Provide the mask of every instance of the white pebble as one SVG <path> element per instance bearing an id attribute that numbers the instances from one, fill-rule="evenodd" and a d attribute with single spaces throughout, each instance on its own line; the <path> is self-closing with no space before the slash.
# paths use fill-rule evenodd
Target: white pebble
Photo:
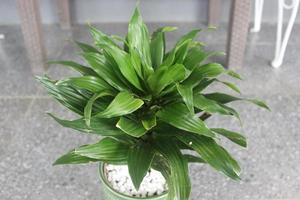
<path id="1" fill-rule="evenodd" d="M 129 174 L 127 165 L 111 165 L 109 164 L 105 166 L 107 179 L 111 186 L 117 191 L 129 196 L 148 197 L 150 197 L 157 193 L 157 195 L 161 194 L 167 190 L 167 185 L 165 180 L 161 173 L 157 171 L 152 169 L 148 171 L 142 182 L 138 191 L 136 191 L 134 187 Z"/>

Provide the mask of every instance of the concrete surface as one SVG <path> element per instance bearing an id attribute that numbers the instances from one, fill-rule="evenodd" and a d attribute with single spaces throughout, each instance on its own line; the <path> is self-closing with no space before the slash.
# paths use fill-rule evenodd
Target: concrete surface
<path id="1" fill-rule="evenodd" d="M 221 141 L 241 164 L 243 170 L 242 181 L 235 182 L 214 171 L 210 167 L 194 164 L 189 167 L 193 185 L 191 199 L 196 200 L 287 200 L 296 200 L 300 199 L 300 100 L 300 59 L 299 55 L 300 40 L 298 36 L 300 32 L 300 27 L 298 24 L 293 33 L 283 66 L 279 69 L 273 69 L 267 64 L 273 55 L 274 48 L 275 30 L 273 26 L 264 26 L 261 33 L 254 35 L 250 34 L 246 57 L 246 66 L 238 71 L 246 79 L 239 84 L 245 96 L 253 96 L 265 99 L 273 111 L 268 112 L 248 104 L 235 103 L 244 122 L 243 131 L 248 138 L 249 148 L 241 149 L 237 146 L 226 141 Z M 96 141 L 97 137 L 88 136 L 59 126 L 45 114 L 46 110 L 63 117 L 69 117 L 73 116 L 53 100 L 48 97 L 43 89 L 35 81 L 31 73 L 19 27 L 13 26 L 0 26 L 1 33 L 5 33 L 5 39 L 0 41 L 0 154 L 0 200 L 81 200 L 86 199 L 101 200 L 101 188 L 98 177 L 97 164 L 60 166 L 55 167 L 51 165 L 56 158 L 67 151 L 79 145 Z M 77 59 L 74 49 L 66 39 L 70 37 L 83 41 L 89 41 L 88 33 L 83 26 L 75 26 L 71 32 L 62 32 L 57 26 L 46 26 L 45 31 L 45 37 L 47 45 L 49 59 Z M 206 48 L 225 50 L 226 29 L 222 26 L 217 32 L 211 33 L 203 32 L 199 38 L 210 44 Z M 234 120 L 222 117 L 215 117 L 209 120 L 209 127 L 225 127 L 235 130 L 239 130 L 238 123 Z M 126 25 L 119 24 L 109 25 L 98 25 L 105 32 L 124 35 L 126 31 Z M 51 66 L 47 72 L 54 78 L 75 74 L 59 66 Z M 190 28 L 197 26 L 192 24 L 179 24 L 179 31 L 168 36 L 169 41 L 174 44 L 176 38 Z M 212 89 L 223 90 L 222 86 L 217 86 Z"/>
<path id="2" fill-rule="evenodd" d="M 140 6 L 144 19 L 148 22 L 187 22 L 207 22 L 208 4 L 209 0 L 148 0 L 146 1 L 140 1 Z M 103 0 L 88 0 L 88 2 L 80 0 L 70 0 L 71 21 L 75 24 L 78 23 L 85 23 L 88 21 L 95 23 L 127 22 L 131 15 L 136 4 L 137 0 L 115 0 L 111 1 Z M 16 6 L 16 0 L 0 0 L 1 5 L 0 8 L 0 25 L 13 24 L 19 24 L 20 20 Z M 58 23 L 59 20 L 56 1 L 52 0 L 40 0 L 40 6 L 41 16 L 43 24 L 49 24 Z M 265 0 L 262 21 L 266 23 L 277 23 L 278 1 L 274 0 Z M 229 22 L 229 12 L 231 4 L 231 0 L 221 0 L 220 22 Z M 296 22 L 300 23 L 300 15 L 298 14 L 296 18 Z M 288 15 L 282 20 L 288 21 Z M 253 1 L 252 9 L 254 7 L 254 0 Z M 286 3 L 290 4 L 291 0 Z M 252 15 L 255 14 L 253 10 Z"/>

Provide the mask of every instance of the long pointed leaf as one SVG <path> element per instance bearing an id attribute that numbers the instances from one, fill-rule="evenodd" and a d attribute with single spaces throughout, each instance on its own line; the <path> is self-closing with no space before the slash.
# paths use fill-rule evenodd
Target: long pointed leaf
<path id="1" fill-rule="evenodd" d="M 101 47 L 105 49 L 105 50 L 110 56 L 114 58 L 115 61 L 118 65 L 121 72 L 126 79 L 139 90 L 143 91 L 143 89 L 139 80 L 138 76 L 132 63 L 132 61 L 130 55 L 124 51 L 118 48 L 113 46 L 101 45 Z"/>
<path id="2" fill-rule="evenodd" d="M 90 91 L 94 93 L 97 93 L 104 90 L 112 90 L 114 89 L 103 80 L 94 76 L 82 76 L 80 77 L 73 77 L 61 80 L 57 83 L 59 85 L 70 84 L 75 87 L 81 89 L 85 89 Z"/>
<path id="3" fill-rule="evenodd" d="M 140 137 L 144 135 L 147 131 L 143 126 L 141 122 L 137 122 L 127 118 L 123 117 L 122 116 L 116 125 L 116 127 L 120 129 L 124 132 L 134 137 Z"/>
<path id="4" fill-rule="evenodd" d="M 232 70 L 227 70 L 227 74 L 232 77 L 237 79 L 242 80 L 242 77 L 237 73 Z"/>
<path id="5" fill-rule="evenodd" d="M 71 68 L 77 71 L 83 75 L 90 75 L 97 76 L 97 75 L 93 69 L 87 67 L 72 61 L 61 60 L 59 61 L 50 61 L 46 63 L 51 64 L 58 64 L 66 66 Z"/>
<path id="6" fill-rule="evenodd" d="M 90 30 L 90 32 L 94 40 L 95 44 L 101 48 L 101 45 L 105 45 L 117 47 L 119 46 L 114 42 L 112 38 L 111 38 L 107 35 L 103 33 L 99 30 L 92 26 L 89 26 Z"/>
<path id="7" fill-rule="evenodd" d="M 155 152 L 153 148 L 152 148 L 150 144 L 140 142 L 136 145 L 131 148 L 130 149 L 128 153 L 128 168 L 131 179 L 137 191 L 138 190 L 142 181 L 150 167 L 155 154 Z"/>
<path id="8" fill-rule="evenodd" d="M 214 77 L 213 79 L 206 78 L 203 78 L 193 90 L 194 92 L 194 94 L 200 93 L 201 92 L 214 82 L 215 81 Z"/>
<path id="9" fill-rule="evenodd" d="M 178 59 L 179 63 L 183 62 L 184 59 L 187 52 L 187 48 L 192 40 L 193 40 L 200 30 L 201 29 L 195 29 L 197 30 L 193 30 L 186 34 L 181 37 L 178 41 L 175 46 L 168 54 L 164 60 L 162 65 L 166 66 L 170 66 L 174 63 L 175 65 L 174 61 Z M 181 52 L 179 53 L 177 55 L 177 52 Z"/>
<path id="10" fill-rule="evenodd" d="M 75 149 L 75 153 L 82 156 L 103 161 L 114 161 L 118 162 L 127 160 L 128 150 L 129 150 L 129 146 L 114 139 L 106 137 L 99 142 L 94 144 L 86 145 Z"/>
<path id="11" fill-rule="evenodd" d="M 237 100 L 247 101 L 265 109 L 270 110 L 270 109 L 264 101 L 256 99 L 244 98 L 237 97 L 223 93 L 211 93 L 209 94 L 205 94 L 205 98 L 206 96 L 209 100 L 210 99 L 214 100 L 223 104 L 229 103 L 233 101 L 239 101 Z"/>
<path id="12" fill-rule="evenodd" d="M 199 47 L 195 46 L 197 47 L 193 47 L 188 50 L 187 55 L 185 58 L 184 63 L 183 63 L 185 67 L 191 71 L 206 58 L 206 52 Z"/>
<path id="13" fill-rule="evenodd" d="M 83 56 L 89 64 L 100 77 L 112 86 L 120 91 L 126 90 L 127 88 L 124 84 L 118 77 L 115 73 L 114 69 L 107 63 L 106 58 L 102 55 L 95 53 L 91 52 L 89 53 L 84 53 Z"/>
<path id="14" fill-rule="evenodd" d="M 192 163 L 206 163 L 203 159 L 197 156 L 191 155 L 189 154 L 185 154 L 183 155 L 184 157 L 187 161 L 187 162 Z"/>
<path id="15" fill-rule="evenodd" d="M 132 16 L 128 26 L 128 36 L 127 34 L 129 46 L 132 47 L 129 49 L 136 49 L 141 57 L 142 56 L 144 57 L 140 59 L 144 61 L 143 62 L 145 71 L 144 72 L 146 76 L 146 77 L 152 72 L 153 72 L 151 61 L 151 57 L 149 39 L 149 35 L 148 30 L 145 24 L 144 24 L 138 8 L 136 8 L 133 15 Z"/>
<path id="16" fill-rule="evenodd" d="M 193 92 L 193 88 L 191 87 L 179 84 L 177 84 L 177 89 L 183 100 L 186 105 L 192 114 L 194 114 L 194 107 Z"/>
<path id="17" fill-rule="evenodd" d="M 242 134 L 235 132 L 231 131 L 221 128 L 212 128 L 211 130 L 221 135 L 222 135 L 230 140 L 235 143 L 243 147 L 247 147 L 247 142 L 245 136 L 242 135 Z"/>
<path id="18" fill-rule="evenodd" d="M 144 103 L 141 99 L 134 98 L 134 97 L 131 93 L 125 92 L 120 92 L 105 110 L 95 115 L 98 117 L 104 118 L 108 118 L 120 116 L 129 114 L 135 111 L 141 107 Z"/>
<path id="19" fill-rule="evenodd" d="M 162 66 L 160 67 L 149 77 L 148 82 L 149 85 L 154 94 L 155 95 L 159 94 L 165 87 L 172 83 L 180 81 L 184 79 L 185 77 L 185 70 L 184 66 L 180 64 L 177 64 L 169 67 L 167 66 Z"/>
<path id="20" fill-rule="evenodd" d="M 191 184 L 189 179 L 188 168 L 187 162 L 180 151 L 180 150 L 172 140 L 160 140 L 155 143 L 155 147 L 158 152 L 166 159 L 170 168 L 169 182 L 172 182 L 168 186 L 173 188 L 169 188 L 169 192 L 173 193 L 169 195 L 168 199 L 172 200 L 169 198 L 174 196 L 174 199 L 183 200 L 188 200 L 189 198 L 191 188 Z"/>
<path id="21" fill-rule="evenodd" d="M 202 121 L 195 115 L 191 114 L 185 105 L 181 103 L 175 103 L 177 104 L 172 104 L 165 107 L 161 110 L 157 112 L 157 117 L 163 121 L 179 129 L 198 134 L 203 135 L 210 137 L 214 137 L 215 135 L 206 125 L 203 121 Z"/>
<path id="22" fill-rule="evenodd" d="M 132 64 L 138 76 L 142 79 L 144 79 L 144 72 L 142 64 L 141 59 L 137 50 L 138 49 L 132 49 L 130 46 L 130 56 Z"/>
<path id="23" fill-rule="evenodd" d="M 64 127 L 73 129 L 81 132 L 97 134 L 103 136 L 112 136 L 125 135 L 122 131 L 115 127 L 115 124 L 118 122 L 114 119 L 104 119 L 92 117 L 91 119 L 90 126 L 87 126 L 84 119 L 82 118 L 74 120 L 68 121 L 70 120 L 64 120 L 57 117 L 49 113 L 50 116 L 57 122 Z"/>
<path id="24" fill-rule="evenodd" d="M 90 158 L 88 157 L 83 156 L 76 154 L 74 150 L 73 150 L 58 158 L 53 164 L 53 165 L 70 164 L 81 164 L 93 162 L 99 161 L 100 160 Z"/>
<path id="25" fill-rule="evenodd" d="M 194 94 L 194 105 L 195 107 L 204 111 L 208 113 L 217 113 L 223 115 L 233 115 L 239 119 L 239 116 L 237 112 L 233 109 L 227 106 L 221 104 L 216 101 L 209 99 L 204 96 L 200 94 L 196 94 L 195 96 Z"/>
<path id="26" fill-rule="evenodd" d="M 184 41 L 186 42 L 182 44 L 180 48 L 178 48 L 175 54 L 174 61 L 174 63 L 183 64 L 183 62 L 187 54 L 188 49 L 190 46 L 192 39 L 188 39 L 190 40 Z"/>
<path id="27" fill-rule="evenodd" d="M 238 86 L 233 83 L 225 81 L 222 81 L 217 79 L 217 81 L 225 85 L 231 89 L 238 93 L 242 93 L 241 92 Z"/>
<path id="28" fill-rule="evenodd" d="M 94 94 L 91 99 L 90 98 L 86 105 L 84 109 L 84 116 L 86 123 L 87 126 L 90 126 L 91 117 L 92 113 L 92 110 L 94 102 L 98 99 L 105 96 L 112 96 L 113 94 L 112 92 L 108 91 L 102 91 L 102 92 Z"/>
<path id="29" fill-rule="evenodd" d="M 191 31 L 181 37 L 176 44 L 176 46 L 179 46 L 186 42 L 188 40 L 193 40 L 201 30 L 202 29 L 195 29 Z"/>
<path id="30" fill-rule="evenodd" d="M 47 77 L 36 77 L 38 81 L 40 81 L 47 90 L 50 95 L 52 96 L 59 102 L 64 106 L 76 113 L 80 114 L 81 116 L 83 113 L 84 106 L 87 102 L 89 100 L 75 89 L 69 85 L 56 85 L 56 81 L 51 80 Z"/>
<path id="31" fill-rule="evenodd" d="M 77 46 L 84 52 L 87 52 L 100 53 L 96 48 L 88 44 L 77 41 L 74 41 Z"/>
<path id="32" fill-rule="evenodd" d="M 175 198 L 175 191 L 176 187 L 173 185 L 176 184 L 172 178 L 171 180 L 171 170 L 169 165 L 164 157 L 156 155 L 154 159 L 153 160 L 152 164 L 152 168 L 160 172 L 164 177 L 167 183 L 168 187 L 168 193 L 167 200 L 174 200 Z"/>
<path id="33" fill-rule="evenodd" d="M 190 75 L 182 84 L 187 85 L 193 87 L 197 86 L 203 78 L 214 78 L 225 72 L 225 70 L 223 66 L 217 63 L 209 63 L 204 65 L 203 65 L 194 69 L 192 73 Z"/>
<path id="34" fill-rule="evenodd" d="M 179 134 L 178 133 L 177 138 L 186 144 L 191 146 L 204 160 L 214 168 L 217 170 L 222 172 L 229 177 L 235 180 L 241 179 L 239 177 L 240 172 L 240 168 L 238 164 L 223 147 L 219 146 L 213 139 L 207 137 L 194 134 Z"/>
<path id="35" fill-rule="evenodd" d="M 159 67 L 162 64 L 165 52 L 166 45 L 165 44 L 165 32 L 172 31 L 178 29 L 175 27 L 162 27 L 157 30 L 152 34 L 150 46 L 151 54 L 152 66 L 155 68 Z"/>

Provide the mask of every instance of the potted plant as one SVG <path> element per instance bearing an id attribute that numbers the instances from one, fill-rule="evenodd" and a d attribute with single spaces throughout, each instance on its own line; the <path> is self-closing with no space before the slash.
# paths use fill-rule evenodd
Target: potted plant
<path id="1" fill-rule="evenodd" d="M 65 120 L 49 114 L 55 120 L 62 126 L 90 134 L 95 134 L 101 136 L 98 142 L 81 146 L 70 151 L 56 160 L 54 165 L 65 164 L 79 164 L 93 162 L 100 162 L 100 176 L 107 199 L 169 199 L 188 200 L 191 188 L 188 170 L 188 162 L 197 162 L 207 164 L 216 170 L 235 180 L 240 180 L 240 167 L 237 162 L 218 142 L 219 136 L 224 137 L 241 146 L 246 147 L 246 139 L 242 134 L 221 128 L 209 128 L 204 121 L 215 114 L 236 117 L 239 121 L 239 113 L 227 104 L 233 101 L 244 100 L 268 109 L 267 105 L 263 101 L 233 96 L 219 92 L 206 93 L 206 88 L 211 84 L 224 84 L 235 91 L 239 92 L 238 87 L 232 83 L 220 80 L 220 75 L 230 76 L 237 79 L 242 79 L 239 75 L 231 70 L 227 70 L 219 63 L 208 62 L 208 58 L 216 53 L 204 51 L 202 44 L 193 40 L 200 30 L 193 30 L 181 37 L 170 51 L 166 52 L 165 33 L 176 29 L 172 27 L 162 27 L 155 31 L 150 38 L 146 25 L 143 22 L 138 9 L 135 10 L 129 24 L 128 33 L 125 39 L 115 36 L 109 36 L 91 26 L 89 28 L 94 41 L 94 45 L 76 42 L 81 51 L 80 55 L 86 62 L 86 66 L 70 61 L 57 61 L 51 62 L 69 67 L 79 72 L 82 76 L 65 78 L 61 80 L 53 80 L 45 76 L 37 78 L 54 98 L 67 108 L 80 116 L 74 120 Z M 148 179 L 141 194 L 138 190 L 144 179 Z M 123 189 L 112 182 L 123 181 Z M 145 190 L 152 188 L 152 193 Z M 123 48 L 118 44 L 123 42 Z"/>

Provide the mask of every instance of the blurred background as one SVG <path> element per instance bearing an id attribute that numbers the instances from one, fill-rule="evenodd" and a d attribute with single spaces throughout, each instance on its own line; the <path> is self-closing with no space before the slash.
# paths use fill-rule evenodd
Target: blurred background
<path id="1" fill-rule="evenodd" d="M 298 13 L 299 0 L 265 0 L 263 5 L 261 0 L 140 0 L 141 13 L 151 32 L 161 26 L 168 25 L 177 26 L 178 30 L 167 35 L 168 48 L 172 47 L 179 37 L 193 28 L 201 28 L 205 29 L 199 35 L 198 40 L 206 43 L 206 50 L 220 50 L 226 52 L 226 56 L 215 58 L 225 66 L 235 70 L 244 77 L 244 81 L 236 81 L 242 91 L 242 95 L 248 97 L 258 97 L 265 100 L 273 112 L 268 112 L 247 104 L 234 103 L 240 112 L 243 123 L 243 133 L 248 137 L 248 149 L 243 149 L 226 142 L 221 141 L 240 163 L 243 169 L 242 180 L 238 182 L 232 181 L 205 165 L 194 164 L 190 165 L 190 170 L 193 186 L 191 199 L 224 200 L 296 200 L 300 199 L 300 68 L 300 17 Z M 58 199 L 63 200 L 102 199 L 100 182 L 98 177 L 97 164 L 70 166 L 52 166 L 53 161 L 62 154 L 79 145 L 96 141 L 97 137 L 81 134 L 61 127 L 46 115 L 45 111 L 54 113 L 61 117 L 70 117 L 74 116 L 49 97 L 35 80 L 34 75 L 48 74 L 54 79 L 77 74 L 59 65 L 46 66 L 46 60 L 72 60 L 83 62 L 76 54 L 78 50 L 73 45 L 71 40 L 92 42 L 85 22 L 89 22 L 107 34 L 124 36 L 127 31 L 127 25 L 136 3 L 135 0 L 8 0 L 0 0 L 0 167 L 0 199 L 7 200 L 49 200 Z M 219 126 L 234 130 L 241 129 L 235 120 L 222 117 L 213 117 L 208 122 L 209 126 Z M 218 27 L 215 31 L 205 30 L 209 25 Z M 226 88 L 214 86 L 210 89 L 221 91 Z"/>

